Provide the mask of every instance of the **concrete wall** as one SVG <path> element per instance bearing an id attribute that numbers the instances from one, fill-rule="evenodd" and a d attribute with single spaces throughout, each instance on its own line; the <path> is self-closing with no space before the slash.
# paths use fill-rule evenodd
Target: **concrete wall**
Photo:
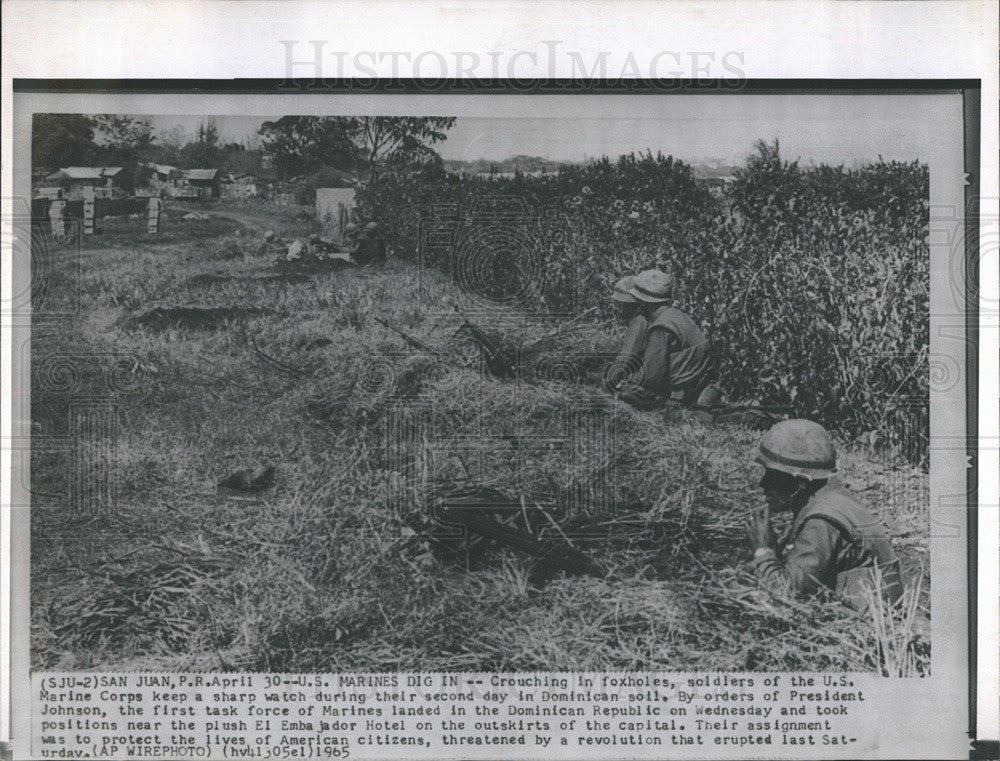
<path id="1" fill-rule="evenodd" d="M 348 223 L 351 212 L 355 204 L 355 188 L 317 188 L 316 193 L 316 216 L 319 221 L 330 228 L 337 236 L 342 236 L 344 226 Z"/>

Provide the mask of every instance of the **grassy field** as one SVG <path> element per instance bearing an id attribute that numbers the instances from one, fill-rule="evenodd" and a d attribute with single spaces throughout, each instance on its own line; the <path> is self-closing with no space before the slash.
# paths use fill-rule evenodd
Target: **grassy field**
<path id="1" fill-rule="evenodd" d="M 197 220 L 172 209 L 159 236 L 147 236 L 143 220 L 108 220 L 101 235 L 83 243 L 79 284 L 60 249 L 45 292 L 48 306 L 81 299 L 74 319 L 37 322 L 32 332 L 32 427 L 38 440 L 74 434 L 73 456 L 33 451 L 32 572 L 33 666 L 46 669 L 451 670 L 873 670 L 893 674 L 925 674 L 929 666 L 928 486 L 925 472 L 840 441 L 843 480 L 887 523 L 910 580 L 906 610 L 860 616 L 834 601 L 792 602 L 756 590 L 743 526 L 756 501 L 757 468 L 751 461 L 759 432 L 634 410 L 596 391 L 597 366 L 571 362 L 519 381 L 497 381 L 475 370 L 449 301 L 478 316 L 483 308 L 440 273 L 397 261 L 379 269 L 277 274 L 260 233 L 308 235 L 312 224 L 291 212 L 260 208 Z M 493 547 L 469 570 L 446 563 L 414 529 L 429 513 L 413 481 L 472 480 L 533 504 L 554 501 L 558 527 L 609 571 L 606 579 L 564 576 L 536 585 L 528 556 Z M 229 495 L 215 485 L 236 469 L 275 466 L 275 485 L 258 495 Z M 566 339 L 581 355 L 606 352 L 614 346 L 614 326 L 583 322 Z M 490 325 L 534 337 L 552 328 L 511 307 L 489 312 Z M 72 474 L 108 474 L 111 499 L 83 501 L 73 496 Z M 459 359 L 444 363 L 407 345 L 373 319 L 384 318 Z M 69 400 L 96 399 L 113 413 L 85 437 Z M 401 447 L 399 432 L 417 417 L 432 447 Z M 603 537 L 583 539 L 574 528 L 601 526 Z M 604 439 L 578 435 L 597 422 Z"/>

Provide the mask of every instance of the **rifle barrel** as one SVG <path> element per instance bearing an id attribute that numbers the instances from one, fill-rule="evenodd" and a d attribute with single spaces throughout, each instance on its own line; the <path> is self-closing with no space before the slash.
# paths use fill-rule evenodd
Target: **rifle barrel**
<path id="1" fill-rule="evenodd" d="M 585 574 L 603 578 L 607 574 L 593 559 L 567 544 L 546 545 L 529 535 L 493 520 L 474 508 L 447 508 L 442 511 L 442 516 L 446 521 L 459 523 L 472 532 L 531 555 L 543 563 L 576 574 Z"/>
<path id="2" fill-rule="evenodd" d="M 526 351 L 534 348 L 545 341 L 557 336 L 573 324 L 578 322 L 584 317 L 597 310 L 598 306 L 595 306 L 569 320 L 547 334 L 524 346 L 522 349 Z"/>
<path id="3" fill-rule="evenodd" d="M 383 320 L 376 316 L 372 318 L 377 322 L 401 336 L 409 344 L 414 347 L 440 357 L 441 353 L 438 349 L 414 337 L 409 335 L 402 330 Z"/>

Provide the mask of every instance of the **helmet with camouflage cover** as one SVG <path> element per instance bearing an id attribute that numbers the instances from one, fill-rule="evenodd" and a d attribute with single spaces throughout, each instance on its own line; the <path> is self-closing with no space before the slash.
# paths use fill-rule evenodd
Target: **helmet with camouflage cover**
<path id="1" fill-rule="evenodd" d="M 827 479 L 836 474 L 836 453 L 832 438 L 823 426 L 805 419 L 793 419 L 779 422 L 770 428 L 762 439 L 756 461 L 765 467 L 809 480 Z"/>
<path id="2" fill-rule="evenodd" d="M 640 273 L 635 277 L 630 293 L 636 300 L 649 303 L 656 303 L 667 302 L 671 300 L 672 284 L 670 277 L 659 269 L 650 269 Z"/>
<path id="3" fill-rule="evenodd" d="M 635 280 L 635 276 L 626 276 L 619 279 L 614 286 L 612 296 L 613 301 L 623 304 L 630 304 L 635 303 L 636 299 L 630 292 L 634 286 Z"/>

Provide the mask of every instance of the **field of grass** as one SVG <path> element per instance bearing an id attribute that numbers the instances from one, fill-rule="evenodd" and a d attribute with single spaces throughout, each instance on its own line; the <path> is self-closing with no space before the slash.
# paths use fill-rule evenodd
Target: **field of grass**
<path id="1" fill-rule="evenodd" d="M 396 260 L 381 269 L 354 269 L 289 277 L 275 272 L 260 233 L 308 234 L 308 223 L 260 207 L 233 219 L 188 220 L 171 211 L 159 236 L 146 235 L 143 220 L 117 220 L 82 246 L 79 283 L 60 248 L 44 294 L 48 305 L 81 300 L 77 317 L 35 324 L 32 347 L 32 431 L 39 441 L 73 434 L 72 454 L 32 453 L 32 666 L 47 669 L 236 669 L 286 671 L 483 670 L 869 670 L 919 675 L 929 668 L 928 475 L 886 455 L 839 442 L 843 479 L 888 526 L 909 578 L 908 607 L 879 616 L 859 615 L 834 601 L 785 601 L 755 589 L 743 525 L 756 500 L 755 431 L 636 411 L 596 390 L 596 368 L 580 362 L 521 380 L 498 381 L 475 370 L 449 301 L 498 328 L 532 337 L 552 328 L 511 307 L 487 311 L 439 272 Z M 430 515 L 420 483 L 464 481 L 496 488 L 527 506 L 552 502 L 557 529 L 609 571 L 605 579 L 562 575 L 538 584 L 527 556 L 493 546 L 469 569 L 445 561 L 415 529 Z M 276 467 L 275 485 L 257 495 L 229 495 L 215 485 L 238 468 Z M 614 326 L 597 322 L 578 325 L 565 341 L 585 354 L 607 352 L 614 344 Z M 374 320 L 384 318 L 458 359 L 446 362 L 414 349 Z M 84 435 L 71 401 L 98 400 L 111 417 Z M 73 475 L 107 474 L 109 499 L 77 499 Z M 584 538 L 580 527 L 601 527 L 602 537 Z"/>

